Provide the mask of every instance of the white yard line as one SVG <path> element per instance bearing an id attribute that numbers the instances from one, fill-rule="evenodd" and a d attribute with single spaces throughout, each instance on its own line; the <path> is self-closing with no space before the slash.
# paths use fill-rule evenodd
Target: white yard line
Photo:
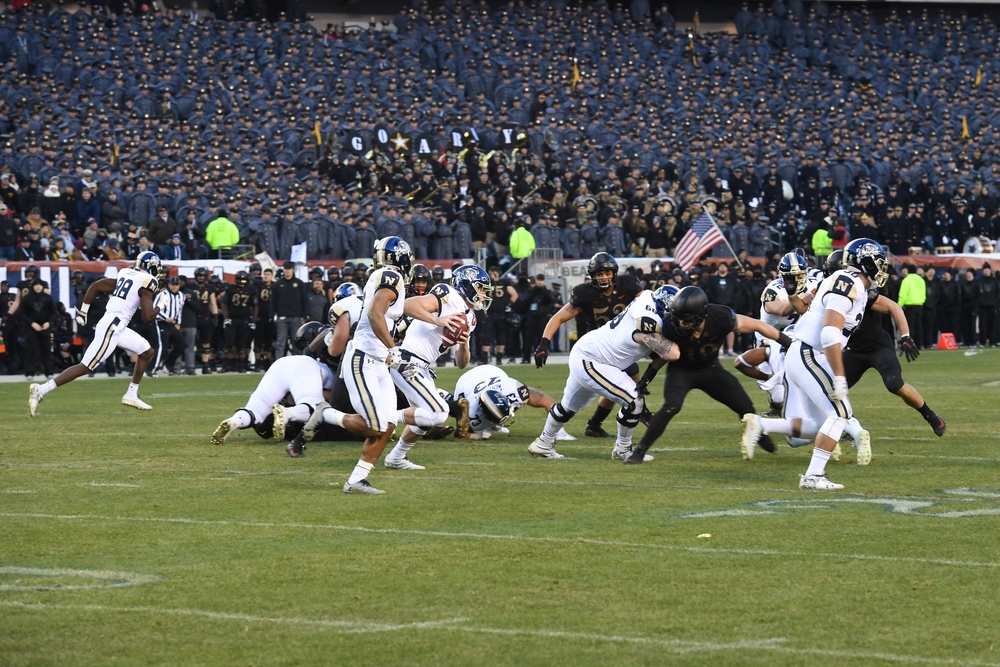
<path id="1" fill-rule="evenodd" d="M 976 568 L 1000 568 L 1000 562 L 893 556 L 858 553 L 831 553 L 761 549 L 718 548 L 646 543 L 576 537 L 544 537 L 520 535 L 383 528 L 326 524 L 259 522 L 223 520 L 203 520 L 180 517 L 139 517 L 100 515 L 71 515 L 4 512 L 0 517 L 14 518 L 46 519 L 58 521 L 123 522 L 156 523 L 202 526 L 230 526 L 263 529 L 293 530 L 298 529 L 390 535 L 400 535 L 456 539 L 575 545 L 683 552 L 725 556 L 763 556 L 861 560 L 923 565 Z"/>
<path id="2" fill-rule="evenodd" d="M 275 624 L 318 627 L 345 633 L 362 633 L 407 631 L 456 632 L 505 636 L 524 636 L 545 639 L 595 642 L 609 644 L 622 643 L 653 646 L 674 654 L 763 650 L 803 656 L 817 656 L 910 664 L 949 665 L 957 667 L 1000 667 L 1000 663 L 943 657 L 815 648 L 798 648 L 790 645 L 788 638 L 774 638 L 711 642 L 639 636 L 612 635 L 533 628 L 497 628 L 468 625 L 468 619 L 458 618 L 395 624 L 339 620 L 260 616 L 238 613 L 216 612 L 207 610 L 72 604 L 31 603 L 15 601 L 0 601 L 0 607 L 13 610 L 44 611 L 48 610 L 183 616 L 222 621 L 237 621 L 244 623 Z"/>

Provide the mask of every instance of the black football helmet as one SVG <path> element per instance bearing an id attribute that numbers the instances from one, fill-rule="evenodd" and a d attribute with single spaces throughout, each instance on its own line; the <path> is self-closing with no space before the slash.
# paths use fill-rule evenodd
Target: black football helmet
<path id="1" fill-rule="evenodd" d="M 413 253 L 408 243 L 400 237 L 390 236 L 377 240 L 374 247 L 374 268 L 376 269 L 388 266 L 395 267 L 407 280 L 414 258 Z"/>
<path id="2" fill-rule="evenodd" d="M 824 275 L 828 277 L 838 270 L 843 268 L 843 249 L 838 249 L 828 255 L 823 268 Z"/>
<path id="3" fill-rule="evenodd" d="M 889 263 L 884 251 L 879 243 L 869 238 L 860 238 L 849 243 L 844 252 L 843 263 L 845 267 L 849 266 L 855 268 L 863 275 L 867 277 L 872 285 L 877 288 L 883 287 L 888 279 L 888 271 Z"/>
<path id="4" fill-rule="evenodd" d="M 615 258 L 607 252 L 597 252 L 590 260 L 588 266 L 588 273 L 594 285 L 602 291 L 613 288 L 617 279 L 619 267 Z M 608 272 L 609 270 L 612 274 L 610 280 L 600 281 L 596 278 L 598 273 Z"/>
<path id="5" fill-rule="evenodd" d="M 194 273 L 195 282 L 200 284 L 204 284 L 208 280 L 209 274 L 209 270 L 205 267 L 197 267 Z"/>
<path id="6" fill-rule="evenodd" d="M 325 269 L 321 266 L 313 266 L 309 271 L 308 275 L 310 280 L 324 280 L 325 274 Z"/>
<path id="7" fill-rule="evenodd" d="M 254 262 L 249 265 L 249 271 L 253 276 L 258 277 L 262 274 L 262 265 L 258 262 Z"/>
<path id="8" fill-rule="evenodd" d="M 297 350 L 301 352 L 305 350 L 314 339 L 318 336 L 325 333 L 329 327 L 321 322 L 315 321 L 304 323 L 297 331 L 295 337 L 295 345 Z"/>
<path id="9" fill-rule="evenodd" d="M 445 281 L 445 271 L 443 267 L 437 264 L 433 269 L 431 273 L 432 277 L 432 281 L 436 284 Z"/>
<path id="10" fill-rule="evenodd" d="M 417 263 L 412 266 L 409 278 L 409 283 L 413 288 L 416 295 L 423 295 L 429 288 L 432 282 L 432 273 L 425 265 Z"/>
<path id="11" fill-rule="evenodd" d="M 691 285 L 681 289 L 674 298 L 670 307 L 670 315 L 676 326 L 681 332 L 690 332 L 697 328 L 704 320 L 707 315 L 708 305 L 708 298 L 706 294 L 701 288 Z"/>
<path id="12" fill-rule="evenodd" d="M 235 277 L 235 284 L 238 286 L 246 286 L 251 282 L 252 278 L 251 274 L 247 271 L 238 271 Z"/>
<path id="13" fill-rule="evenodd" d="M 340 269 L 336 266 L 331 266 L 327 271 L 327 279 L 332 282 L 334 282 L 340 279 Z"/>
<path id="14" fill-rule="evenodd" d="M 24 280 L 32 280 L 39 276 L 39 267 L 35 264 L 28 264 L 22 271 L 22 275 Z"/>
<path id="15" fill-rule="evenodd" d="M 85 275 L 83 271 L 79 270 L 74 270 L 71 275 L 71 280 L 77 283 L 81 283 L 85 280 Z"/>

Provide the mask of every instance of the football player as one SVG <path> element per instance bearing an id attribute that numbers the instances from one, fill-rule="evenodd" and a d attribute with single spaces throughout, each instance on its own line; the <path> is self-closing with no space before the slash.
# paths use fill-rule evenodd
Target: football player
<path id="1" fill-rule="evenodd" d="M 506 332 L 506 319 L 512 306 L 518 299 L 518 292 L 509 282 L 501 279 L 498 266 L 491 266 L 488 271 L 491 281 L 491 290 L 492 306 L 479 320 L 476 337 L 481 350 L 480 359 L 482 363 L 488 363 L 490 356 L 490 350 L 495 340 L 495 359 L 498 366 L 502 364 L 502 358 L 505 352 Z"/>
<path id="2" fill-rule="evenodd" d="M 258 301 L 257 290 L 251 283 L 251 274 L 246 271 L 239 271 L 235 277 L 235 284 L 226 286 L 220 299 L 219 304 L 223 318 L 224 344 L 227 355 L 230 359 L 230 369 L 243 373 L 248 371 L 248 352 L 258 316 Z"/>
<path id="3" fill-rule="evenodd" d="M 93 371 L 119 347 L 137 355 L 131 383 L 122 400 L 122 404 L 144 410 L 152 410 L 151 406 L 138 397 L 138 386 L 153 354 L 149 341 L 127 326 L 138 308 L 145 322 L 152 323 L 160 310 L 153 305 L 153 297 L 158 288 L 157 278 L 161 268 L 160 258 L 152 251 L 143 251 L 138 255 L 132 268 L 123 268 L 116 279 L 102 278 L 91 285 L 77 310 L 76 321 L 80 326 L 86 325 L 89 308 L 96 294 L 101 292 L 110 294 L 105 313 L 96 326 L 94 339 L 84 353 L 81 362 L 65 370 L 55 378 L 41 385 L 33 383 L 29 386 L 29 414 L 33 417 L 44 396 L 58 387 Z"/>
<path id="4" fill-rule="evenodd" d="M 542 433 L 529 446 L 529 452 L 535 456 L 555 459 L 564 458 L 554 448 L 556 433 L 578 412 L 590 404 L 596 396 L 602 396 L 621 406 L 617 416 L 618 433 L 612 455 L 612 459 L 623 460 L 632 454 L 632 434 L 646 411 L 643 395 L 637 388 L 636 382 L 626 369 L 652 353 L 667 362 L 679 358 L 679 349 L 661 334 L 663 322 L 672 294 L 666 286 L 654 292 L 644 291 L 613 319 L 601 327 L 584 335 L 571 349 L 569 363 L 569 376 L 561 400 L 551 408 Z"/>
<path id="5" fill-rule="evenodd" d="M 276 334 L 272 308 L 273 271 L 269 268 L 261 272 L 261 279 L 255 280 L 258 296 L 258 307 L 254 338 L 255 370 L 259 371 L 266 370 L 270 366 L 273 353 Z"/>
<path id="6" fill-rule="evenodd" d="M 264 423 L 269 415 L 274 414 L 274 430 L 275 440 L 283 437 L 285 425 L 289 419 L 308 420 L 316 405 L 324 401 L 324 390 L 331 390 L 334 382 L 334 372 L 327 366 L 305 353 L 283 357 L 274 362 L 264 375 L 244 407 L 239 409 L 230 417 L 222 421 L 211 436 L 212 444 L 221 445 L 233 431 L 248 428 L 256 428 Z M 294 341 L 296 348 L 301 351 L 317 337 L 322 338 L 324 324 L 311 322 L 300 327 Z M 294 404 L 290 407 L 283 407 L 280 412 L 276 409 L 287 394 L 291 396 Z"/>
<path id="7" fill-rule="evenodd" d="M 589 260 L 588 271 L 591 281 L 574 287 L 570 301 L 552 316 L 544 328 L 540 342 L 534 353 L 536 368 L 545 366 L 551 341 L 561 325 L 583 314 L 586 324 L 586 331 L 577 333 L 581 336 L 590 331 L 603 326 L 623 311 L 642 290 L 641 284 L 634 276 L 627 274 L 618 276 L 618 264 L 614 257 L 605 252 L 598 252 Z M 588 422 L 585 432 L 586 436 L 607 438 L 612 436 L 602 427 L 603 421 L 609 416 L 615 402 L 602 395 L 594 414 Z M 639 376 L 638 364 L 634 364 L 624 370 L 633 380 Z"/>
<path id="8" fill-rule="evenodd" d="M 525 405 L 550 410 L 555 403 L 554 399 L 543 392 L 512 378 L 497 366 L 487 365 L 479 365 L 463 374 L 456 384 L 454 397 L 467 399 L 469 403 L 470 438 L 479 440 L 488 439 L 494 432 L 507 433 L 516 411 Z M 561 428 L 556 434 L 556 440 L 575 440 L 575 438 Z M 496 392 L 505 399 L 505 403 L 500 403 L 491 392 Z"/>
<path id="9" fill-rule="evenodd" d="M 345 380 L 352 404 L 357 414 L 347 415 L 324 404 L 320 405 L 303 429 L 302 435 L 307 441 L 324 420 L 365 436 L 361 457 L 344 486 L 344 493 L 381 494 L 385 492 L 371 486 L 367 478 L 400 420 L 390 369 L 398 369 L 405 377 L 417 373 L 417 365 L 404 360 L 402 351 L 393 340 L 395 324 L 404 313 L 405 288 L 413 258 L 409 245 L 400 237 L 384 237 L 375 243 L 373 269 L 365 285 L 363 306 L 355 333 L 345 352 L 340 371 Z M 420 308 L 412 308 L 407 314 L 432 324 L 458 330 L 465 318 L 457 313 L 446 318 L 435 316 Z M 414 408 L 404 411 L 407 417 L 414 419 Z"/>
<path id="10" fill-rule="evenodd" d="M 806 311 L 822 276 L 811 276 L 805 257 L 796 252 L 789 252 L 782 257 L 778 265 L 778 277 L 769 283 L 761 294 L 760 320 L 780 331 L 792 324 Z M 762 337 L 756 335 L 758 345 L 765 345 Z"/>
<path id="11" fill-rule="evenodd" d="M 451 285 L 440 283 L 433 286 L 429 294 L 408 299 L 406 303 L 406 313 L 418 308 L 430 315 L 446 319 L 459 315 L 468 325 L 461 329 L 457 338 L 447 329 L 419 318 L 409 325 L 401 346 L 403 360 L 416 362 L 421 366 L 416 374 L 406 378 L 397 368 L 390 371 L 393 381 L 415 409 L 413 424 L 408 422 L 395 446 L 385 458 L 384 464 L 387 468 L 407 470 L 421 470 L 425 467 L 408 460 L 408 452 L 428 430 L 441 424 L 451 417 L 456 418 L 456 437 L 466 437 L 469 429 L 468 401 L 445 400 L 439 393 L 428 366 L 451 348 L 455 347 L 455 363 L 458 368 L 465 368 L 470 360 L 469 340 L 476 323 L 477 314 L 483 314 L 489 309 L 491 301 L 491 282 L 487 273 L 479 266 L 465 265 L 452 272 Z"/>
<path id="12" fill-rule="evenodd" d="M 191 290 L 197 301 L 197 340 L 201 350 L 202 374 L 212 374 L 214 364 L 213 341 L 218 310 L 215 291 L 209 281 L 209 270 L 203 266 L 195 269 L 195 278 L 194 285 Z"/>
<path id="13" fill-rule="evenodd" d="M 730 333 L 759 333 L 764 337 L 780 341 L 786 348 L 791 340 L 760 320 L 735 314 L 728 306 L 709 304 L 707 296 L 701 288 L 691 285 L 680 290 L 670 305 L 669 316 L 663 327 L 663 337 L 676 342 L 678 359 L 669 364 L 664 384 L 664 404 L 653 416 L 639 444 L 625 464 L 641 464 L 648 449 L 661 435 L 672 418 L 682 409 L 685 398 L 692 389 L 700 389 L 712 398 L 733 410 L 740 417 L 753 411 L 753 403 L 737 379 L 723 368 L 718 359 L 720 349 Z M 644 392 L 665 360 L 654 358 L 640 380 L 639 390 Z M 772 453 L 775 448 L 769 437 L 763 436 L 761 446 Z"/>
<path id="14" fill-rule="evenodd" d="M 945 433 L 946 425 L 943 419 L 933 411 L 915 388 L 903 380 L 901 368 L 892 339 L 882 326 L 883 315 L 890 315 L 899 333 L 899 355 L 904 355 L 909 363 L 919 357 L 919 349 L 910 336 L 908 324 L 901 308 L 896 302 L 870 288 L 865 308 L 864 318 L 852 334 L 843 355 L 845 374 L 849 388 L 854 386 L 869 368 L 874 368 L 878 371 L 887 390 L 901 398 L 905 404 L 918 411 L 939 438 Z M 828 257 L 825 268 L 829 275 L 838 270 L 843 259 L 843 251 L 837 250 Z"/>
<path id="15" fill-rule="evenodd" d="M 844 251 L 844 268 L 834 272 L 822 282 L 810 308 L 800 319 L 793 334 L 794 340 L 786 355 L 786 378 L 802 396 L 806 416 L 802 420 L 815 422 L 817 434 L 811 460 L 805 474 L 800 477 L 799 488 L 811 490 L 842 490 L 843 485 L 831 482 L 825 475 L 825 467 L 852 413 L 843 358 L 843 349 L 864 318 L 869 287 L 882 288 L 888 277 L 888 262 L 881 246 L 871 239 L 861 238 L 851 242 Z"/>

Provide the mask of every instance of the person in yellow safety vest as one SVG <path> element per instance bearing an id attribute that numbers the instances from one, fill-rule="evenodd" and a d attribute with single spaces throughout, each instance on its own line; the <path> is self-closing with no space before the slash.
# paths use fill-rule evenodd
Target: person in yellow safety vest
<path id="1" fill-rule="evenodd" d="M 918 347 L 923 345 L 923 331 L 922 327 L 923 309 L 926 299 L 926 282 L 922 274 L 911 263 L 903 266 L 901 272 L 903 276 L 900 282 L 899 293 L 897 302 L 902 308 L 909 327 L 911 336 Z"/>
<path id="2" fill-rule="evenodd" d="M 811 238 L 811 243 L 813 254 L 817 259 L 820 265 L 824 263 L 826 259 L 833 251 L 832 238 L 830 234 L 830 226 L 828 222 L 824 222 L 813 234 Z"/>
<path id="3" fill-rule="evenodd" d="M 240 237 L 239 230 L 235 223 L 228 219 L 228 213 L 227 209 L 220 207 L 217 213 L 217 218 L 209 223 L 205 232 L 205 240 L 209 247 L 213 250 L 235 246 L 239 243 Z"/>
<path id="4" fill-rule="evenodd" d="M 518 217 L 518 228 L 511 234 L 509 245 L 511 256 L 516 259 L 518 259 L 529 256 L 535 248 L 535 239 L 527 228 L 523 217 Z"/>

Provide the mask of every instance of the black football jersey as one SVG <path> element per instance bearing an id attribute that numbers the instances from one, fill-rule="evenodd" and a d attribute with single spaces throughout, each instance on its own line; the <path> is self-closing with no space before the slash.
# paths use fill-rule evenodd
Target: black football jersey
<path id="1" fill-rule="evenodd" d="M 202 306 L 199 312 L 199 317 L 205 318 L 209 318 L 213 317 L 210 310 L 210 298 L 215 290 L 209 283 L 201 284 L 195 283 L 191 290 L 197 299 L 201 302 Z"/>
<path id="2" fill-rule="evenodd" d="M 509 296 L 507 290 L 507 283 L 502 281 L 501 282 L 492 284 L 489 290 L 489 295 L 493 298 L 488 314 L 500 316 L 504 314 L 509 302 Z"/>
<path id="3" fill-rule="evenodd" d="M 588 325 L 588 331 L 604 325 L 624 310 L 642 290 L 642 286 L 634 276 L 625 274 L 618 276 L 614 289 L 609 296 L 600 290 L 592 283 L 583 283 L 575 287 L 572 292 L 570 302 L 573 307 L 580 309 Z"/>
<path id="4" fill-rule="evenodd" d="M 257 297 L 256 289 L 250 285 L 243 286 L 231 285 L 227 289 L 224 297 L 228 308 L 228 313 L 231 318 L 248 318 L 252 316 Z"/>
<path id="5" fill-rule="evenodd" d="M 270 306 L 273 283 L 265 284 L 262 280 L 257 282 L 258 302 L 258 317 L 261 319 L 270 319 L 271 315 Z"/>
<path id="6" fill-rule="evenodd" d="M 719 350 L 724 344 L 728 334 L 736 330 L 737 320 L 735 312 L 727 306 L 709 303 L 703 331 L 698 337 L 683 333 L 676 327 L 672 318 L 666 318 L 663 329 L 663 336 L 679 345 L 680 358 L 671 364 L 687 369 L 695 370 L 709 367 L 717 362 Z"/>
<path id="7" fill-rule="evenodd" d="M 847 349 L 857 352 L 871 352 L 882 346 L 894 347 L 891 337 L 884 329 L 881 314 L 872 310 L 873 304 L 879 295 L 876 289 L 869 289 L 863 317 L 861 322 L 849 337 Z"/>

